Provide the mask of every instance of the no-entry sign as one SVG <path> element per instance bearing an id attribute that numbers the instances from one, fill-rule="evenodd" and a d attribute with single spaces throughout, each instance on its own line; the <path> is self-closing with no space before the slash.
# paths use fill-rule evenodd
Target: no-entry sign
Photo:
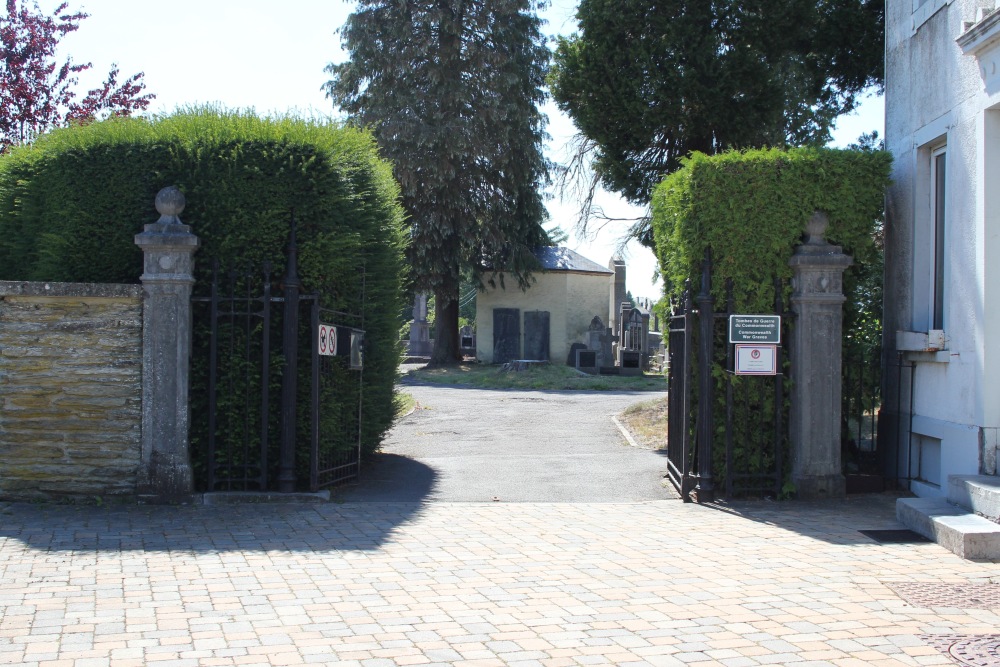
<path id="1" fill-rule="evenodd" d="M 318 328 L 318 351 L 321 356 L 337 356 L 337 326 L 329 324 L 320 324 Z"/>

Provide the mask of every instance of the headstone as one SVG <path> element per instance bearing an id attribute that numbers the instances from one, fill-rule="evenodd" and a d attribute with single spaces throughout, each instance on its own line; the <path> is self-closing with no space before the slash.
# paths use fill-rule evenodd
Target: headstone
<path id="1" fill-rule="evenodd" d="M 604 334 L 600 338 L 601 343 L 599 364 L 602 368 L 614 366 L 614 346 L 619 340 L 618 336 L 614 334 L 611 327 L 607 327 Z"/>
<path id="2" fill-rule="evenodd" d="M 598 374 L 600 369 L 597 358 L 598 354 L 595 350 L 578 349 L 576 353 L 576 358 L 575 367 L 581 371 L 590 374 Z"/>
<path id="3" fill-rule="evenodd" d="M 608 268 L 615 273 L 610 287 L 609 302 L 608 324 L 617 336 L 620 329 L 619 309 L 621 303 L 626 301 L 626 263 L 620 258 L 611 258 Z M 612 353 L 606 357 L 606 363 L 610 364 L 615 357 L 616 347 L 613 346 Z"/>
<path id="4" fill-rule="evenodd" d="M 637 376 L 641 376 L 643 372 L 642 364 L 643 362 L 643 355 L 641 351 L 636 350 L 620 349 L 619 351 L 621 375 Z"/>
<path id="5" fill-rule="evenodd" d="M 602 354 L 602 340 L 605 330 L 604 324 L 599 316 L 595 316 L 592 320 L 587 333 L 586 348 L 598 352 L 598 365 L 603 365 Z"/>
<path id="6" fill-rule="evenodd" d="M 469 325 L 467 325 L 460 328 L 459 332 L 460 340 L 460 347 L 463 353 L 468 353 L 475 354 L 476 345 L 475 334 L 473 327 Z"/>
<path id="7" fill-rule="evenodd" d="M 578 350 L 586 350 L 589 348 L 587 346 L 581 343 L 573 343 L 570 348 L 569 353 L 567 357 L 566 365 L 570 367 L 576 367 L 577 353 Z"/>
<path id="8" fill-rule="evenodd" d="M 432 348 L 429 336 L 430 331 L 427 319 L 427 307 L 428 295 L 424 293 L 417 293 L 414 298 L 413 314 L 414 318 L 410 325 L 410 334 L 408 350 L 409 356 L 416 357 L 427 357 L 431 355 Z"/>

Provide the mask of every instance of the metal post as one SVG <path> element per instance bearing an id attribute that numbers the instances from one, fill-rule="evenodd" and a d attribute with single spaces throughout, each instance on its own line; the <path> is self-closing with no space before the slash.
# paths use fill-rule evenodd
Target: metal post
<path id="1" fill-rule="evenodd" d="M 733 450 L 734 446 L 733 438 L 734 434 L 733 414 L 734 392 L 733 388 L 735 363 L 734 356 L 734 346 L 727 341 L 726 347 L 727 353 L 727 362 L 726 369 L 727 373 L 726 392 L 726 433 L 725 437 L 726 455 L 726 495 L 731 498 L 734 494 Z M 730 277 L 726 282 L 726 316 L 734 314 L 735 310 L 733 292 L 733 282 Z"/>
<path id="2" fill-rule="evenodd" d="M 284 367 L 282 377 L 281 438 L 279 456 L 278 491 L 285 493 L 294 492 L 296 479 L 295 468 L 295 444 L 296 440 L 298 323 L 299 293 L 301 285 L 297 273 L 296 223 L 293 213 L 287 255 L 286 271 L 281 284 L 284 298 L 283 341 Z"/>
<path id="3" fill-rule="evenodd" d="M 260 465 L 259 488 L 262 492 L 268 489 L 268 466 L 270 399 L 270 338 L 272 289 L 271 282 L 272 266 L 270 262 L 265 262 L 262 267 L 264 276 L 263 293 L 261 300 L 262 336 L 261 390 L 260 443 Z"/>
<path id="4" fill-rule="evenodd" d="M 699 331 L 698 359 L 699 367 L 699 396 L 697 438 L 698 474 L 697 484 L 694 490 L 696 503 L 707 502 L 714 500 L 714 488 L 712 476 L 713 406 L 714 394 L 714 385 L 712 374 L 714 327 L 714 301 L 711 295 L 711 249 L 706 249 L 703 264 L 701 289 L 696 300 L 698 305 Z"/>
<path id="5" fill-rule="evenodd" d="M 784 393 L 783 348 L 780 343 L 775 349 L 775 362 L 777 373 L 774 379 L 774 410 L 775 432 L 774 442 L 775 448 L 775 496 L 780 497 L 783 485 L 784 463 L 784 449 L 785 429 L 783 421 L 784 413 Z M 775 291 L 775 313 L 781 317 L 781 323 L 786 321 L 782 296 L 783 288 L 783 282 L 780 278 L 776 278 L 774 283 Z M 780 340 L 785 340 L 783 335 Z"/>

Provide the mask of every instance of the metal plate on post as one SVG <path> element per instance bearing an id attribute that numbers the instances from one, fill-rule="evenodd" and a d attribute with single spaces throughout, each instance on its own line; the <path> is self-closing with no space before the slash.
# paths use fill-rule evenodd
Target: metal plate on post
<path id="1" fill-rule="evenodd" d="M 776 345 L 781 343 L 780 315 L 729 315 L 729 343 L 770 344 Z"/>
<path id="2" fill-rule="evenodd" d="M 320 324 L 318 328 L 318 351 L 321 356 L 336 356 L 338 347 L 337 342 L 337 326 L 330 324 Z"/>
<path id="3" fill-rule="evenodd" d="M 735 374 L 740 375 L 777 375 L 776 350 L 777 345 L 737 344 L 735 348 Z"/>

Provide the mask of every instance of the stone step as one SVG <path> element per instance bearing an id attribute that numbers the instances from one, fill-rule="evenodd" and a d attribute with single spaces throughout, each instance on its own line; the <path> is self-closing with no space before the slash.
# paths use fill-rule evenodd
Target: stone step
<path id="1" fill-rule="evenodd" d="M 932 540 L 963 558 L 975 560 L 989 560 L 1000 559 L 1000 525 L 973 513 L 967 509 L 950 503 L 942 498 L 899 498 L 896 505 L 897 519 L 908 528 Z"/>
<path id="2" fill-rule="evenodd" d="M 1000 519 L 1000 477 L 980 475 L 950 475 L 948 479 L 948 502 L 967 508 L 973 512 L 994 521 Z"/>

